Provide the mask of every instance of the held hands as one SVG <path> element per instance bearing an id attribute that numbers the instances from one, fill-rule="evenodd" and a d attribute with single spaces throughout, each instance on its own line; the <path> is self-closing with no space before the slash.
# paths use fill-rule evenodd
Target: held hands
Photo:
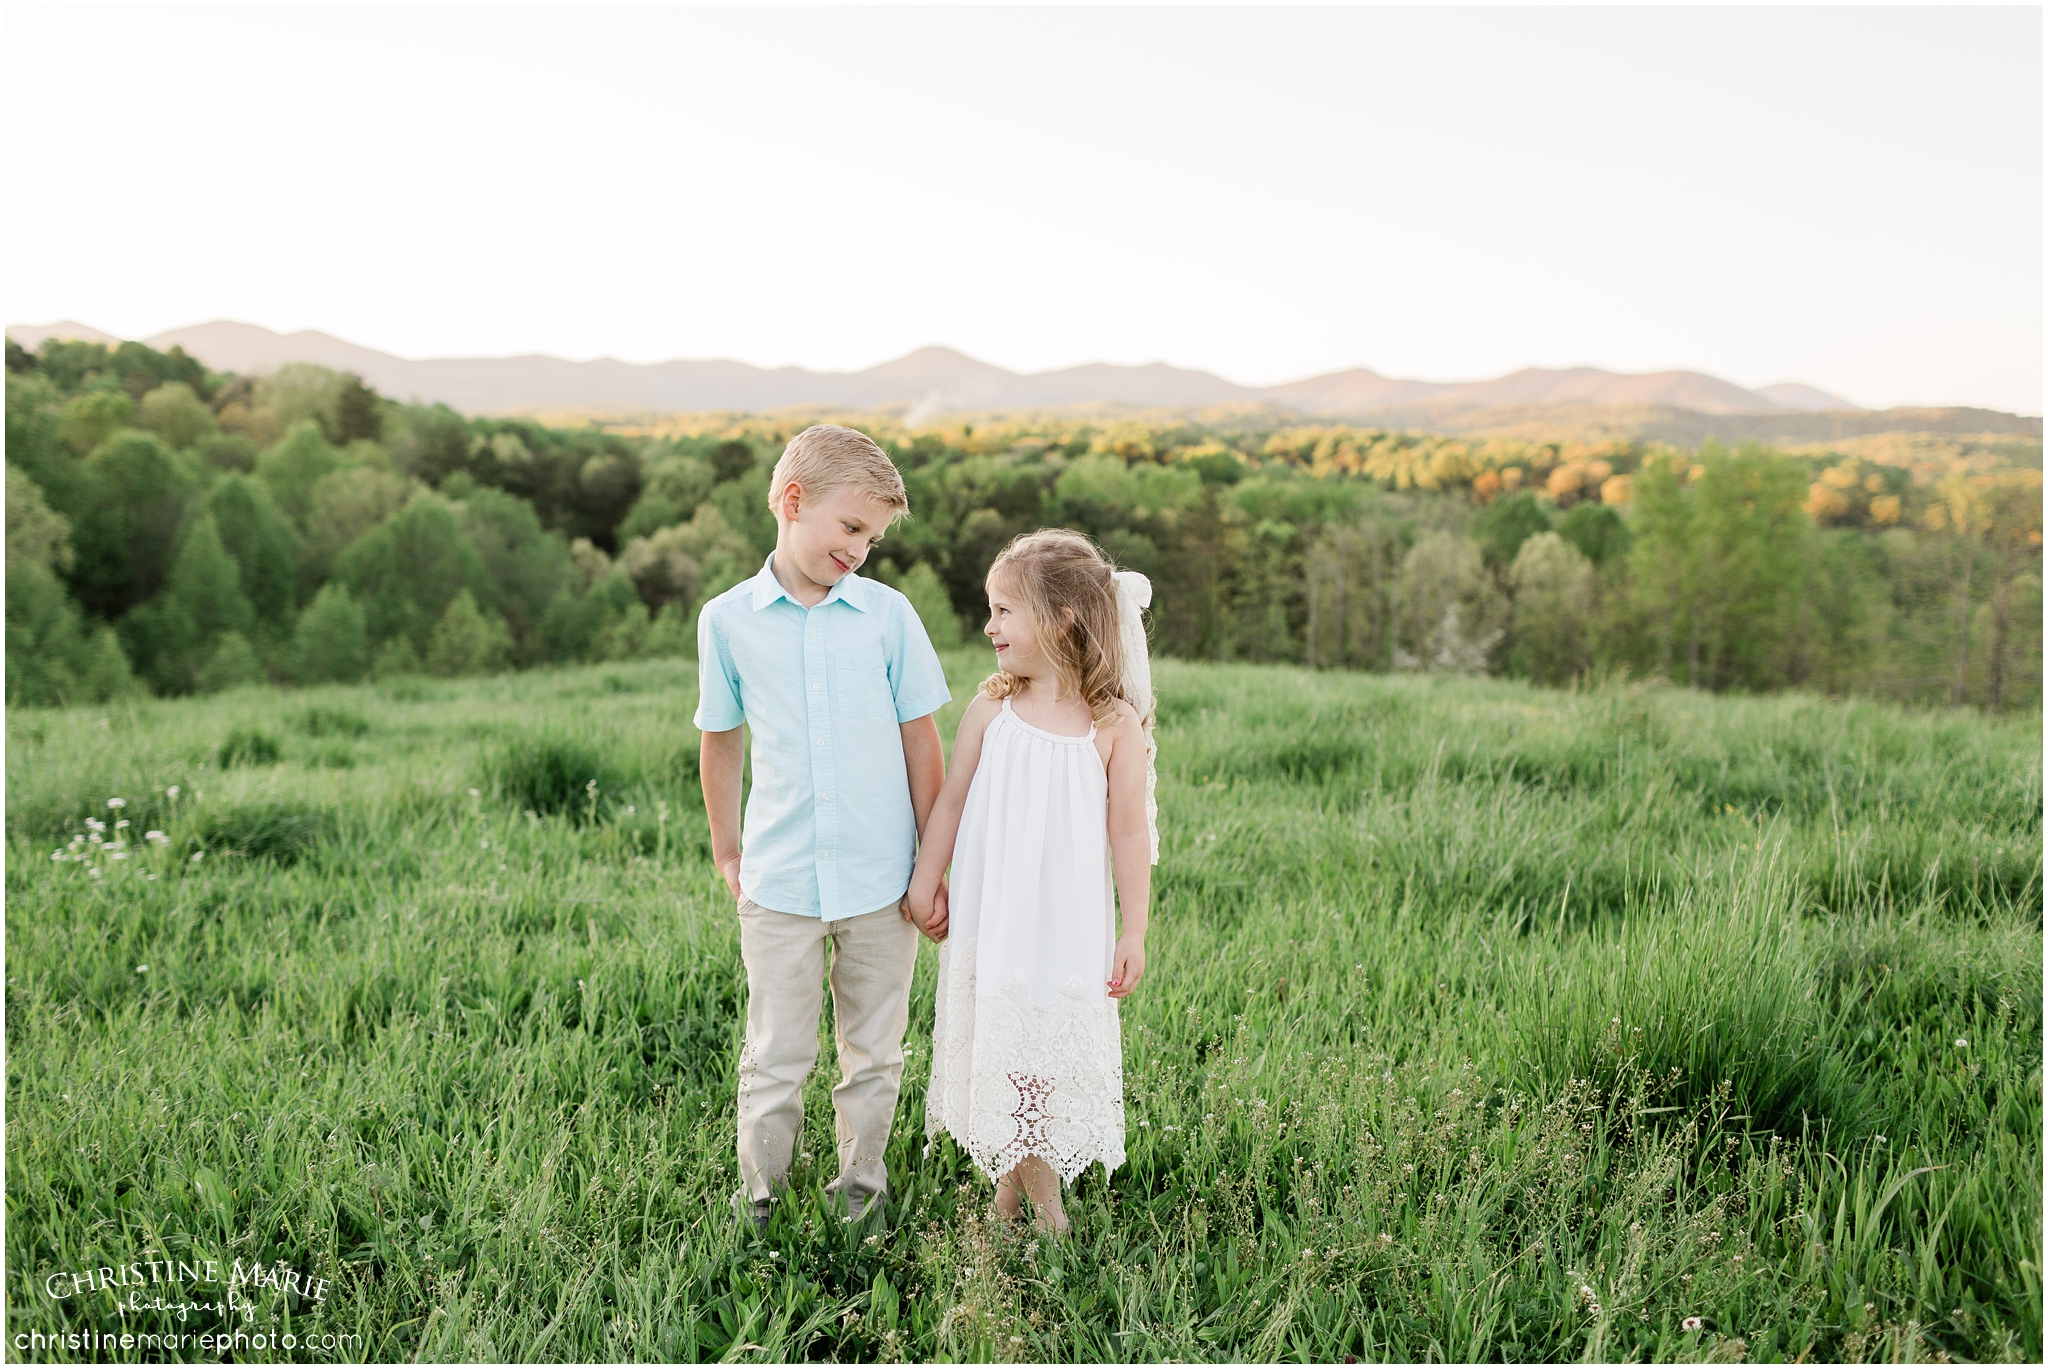
<path id="1" fill-rule="evenodd" d="M 1109 996 L 1118 999 L 1126 997 L 1134 991 L 1144 975 L 1146 962 L 1143 932 L 1125 934 L 1115 945 L 1112 955 L 1112 976 L 1107 982 Z"/>
<path id="2" fill-rule="evenodd" d="M 942 877 L 929 893 L 920 889 L 914 880 L 901 905 L 903 918 L 917 926 L 922 933 L 936 943 L 944 941 L 948 933 L 949 915 L 949 892 Z"/>

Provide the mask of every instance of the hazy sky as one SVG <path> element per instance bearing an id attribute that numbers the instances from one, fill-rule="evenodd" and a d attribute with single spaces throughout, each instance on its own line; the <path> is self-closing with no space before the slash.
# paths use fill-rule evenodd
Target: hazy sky
<path id="1" fill-rule="evenodd" d="M 1258 385 L 1361 364 L 1392 375 L 1469 380 L 1533 364 L 1702 369 L 1748 385 L 1801 378 L 1865 404 L 1960 403 L 2042 412 L 2042 20 L 2039 8 L 1223 10 L 49 9 L 5 11 L 4 317 L 11 323 L 73 318 L 130 337 L 220 317 L 327 332 L 412 357 L 546 351 L 576 358 L 732 357 L 758 363 L 858 369 L 934 341 L 1016 369 L 1162 360 Z"/>

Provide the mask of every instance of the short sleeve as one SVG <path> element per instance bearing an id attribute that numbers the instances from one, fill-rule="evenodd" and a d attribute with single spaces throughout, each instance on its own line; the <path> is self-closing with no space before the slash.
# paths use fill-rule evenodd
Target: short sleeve
<path id="1" fill-rule="evenodd" d="M 714 619 L 716 604 L 713 600 L 700 613 L 697 628 L 699 675 L 699 700 L 693 722 L 701 732 L 724 732 L 740 726 L 745 720 L 737 673 L 722 635 L 717 631 Z"/>
<path id="2" fill-rule="evenodd" d="M 888 671 L 899 723 L 906 723 L 933 713 L 951 699 L 942 666 L 919 617 L 907 600 L 896 600 L 896 628 L 892 635 Z"/>

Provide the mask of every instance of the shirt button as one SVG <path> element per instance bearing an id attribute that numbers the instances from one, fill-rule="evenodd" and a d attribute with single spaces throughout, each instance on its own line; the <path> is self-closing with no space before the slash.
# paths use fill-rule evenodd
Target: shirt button
<path id="1" fill-rule="evenodd" d="M 827 860 L 831 859 L 832 854 L 829 850 L 825 852 L 821 853 L 821 859 Z"/>
<path id="2" fill-rule="evenodd" d="M 820 737 L 816 742 L 816 746 L 823 747 L 826 745 L 826 739 Z"/>
<path id="3" fill-rule="evenodd" d="M 831 800 L 830 794 L 820 795 L 820 801 L 828 804 Z"/>
<path id="4" fill-rule="evenodd" d="M 822 692 L 822 683 L 814 683 L 812 687 L 813 692 Z"/>

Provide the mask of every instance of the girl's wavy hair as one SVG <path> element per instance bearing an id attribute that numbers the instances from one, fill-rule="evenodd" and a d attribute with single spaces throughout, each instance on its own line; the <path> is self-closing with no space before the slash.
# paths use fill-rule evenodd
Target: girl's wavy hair
<path id="1" fill-rule="evenodd" d="M 1064 681 L 1084 698 L 1097 725 L 1106 727 L 1115 721 L 1117 700 L 1127 701 L 1114 566 L 1085 535 L 1055 528 L 1016 536 L 993 562 L 987 579 L 1002 582 L 1021 598 L 1034 623 L 1039 643 Z M 985 680 L 980 689 L 989 699 L 1000 700 L 1021 693 L 1026 681 L 1000 669 Z"/>

